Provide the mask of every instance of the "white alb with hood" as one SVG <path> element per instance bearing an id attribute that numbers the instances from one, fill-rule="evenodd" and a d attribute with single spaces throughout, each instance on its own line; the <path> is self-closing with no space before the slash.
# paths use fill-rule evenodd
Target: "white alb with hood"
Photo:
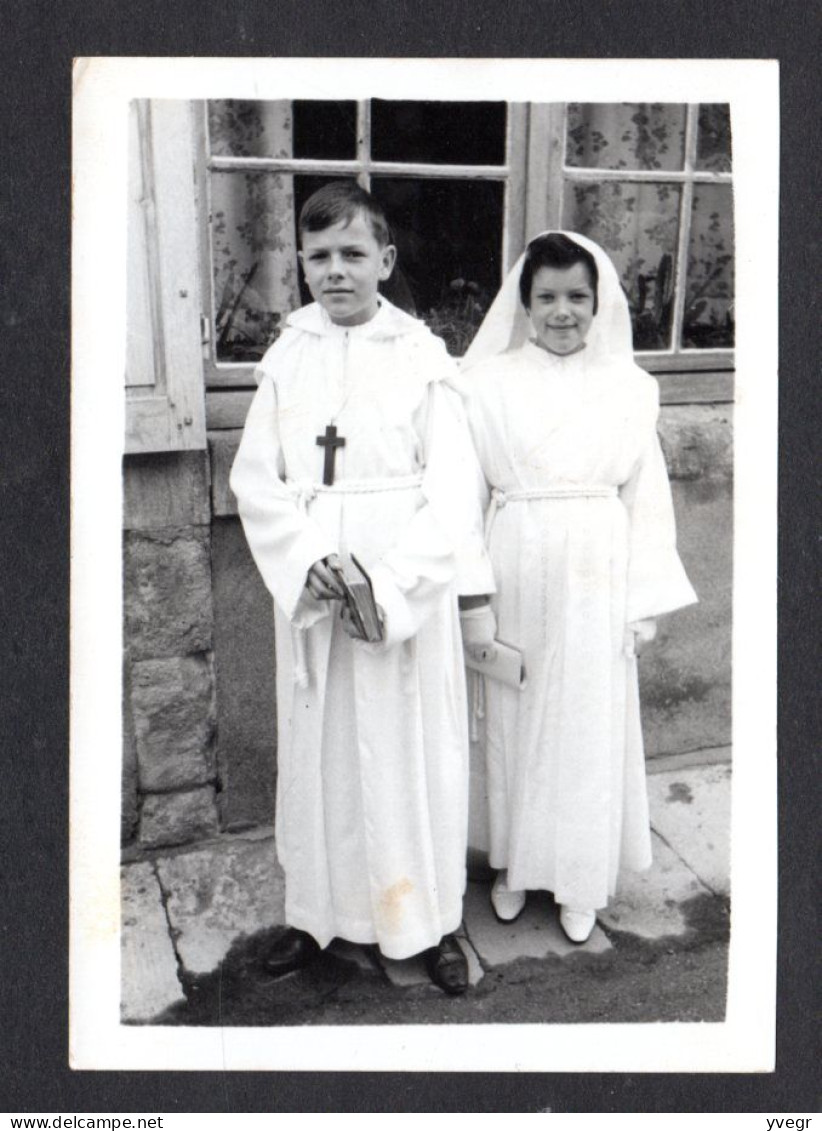
<path id="1" fill-rule="evenodd" d="M 461 592 L 485 592 L 494 584 L 482 551 L 476 495 L 476 463 L 458 396 L 444 384 L 455 368 L 442 343 L 423 324 L 382 299 L 375 318 L 351 329 L 336 325 L 316 302 L 296 312 L 259 366 L 259 383 L 230 479 L 250 549 L 275 603 L 278 707 L 277 849 L 286 875 L 286 922 L 311 933 L 324 947 L 335 935 L 359 943 L 377 943 L 388 957 L 403 958 L 435 945 L 461 922 L 465 872 L 468 785 L 465 687 L 456 593 L 457 546 L 475 538 L 478 549 L 463 565 Z M 314 600 L 303 585 L 314 561 L 344 550 L 353 551 L 372 576 L 376 599 L 386 613 L 387 640 L 374 646 L 350 639 L 341 628 L 338 603 Z M 315 441 L 334 422 L 346 445 L 337 451 L 334 486 L 322 486 L 324 451 Z"/>
<path id="2" fill-rule="evenodd" d="M 521 692 L 487 678 L 484 733 L 491 865 L 507 871 L 510 890 L 550 889 L 558 903 L 577 909 L 601 909 L 615 891 L 619 869 L 648 867 L 651 851 L 636 668 L 628 625 L 685 606 L 696 600 L 677 553 L 671 493 L 657 434 L 658 390 L 656 381 L 633 363 L 628 307 L 612 262 L 595 243 L 573 233 L 564 233 L 594 254 L 599 273 L 598 308 L 582 350 L 562 357 L 528 340 L 533 334 L 519 296 L 520 259 L 508 277 L 467 354 L 459 386 L 467 399 L 469 423 L 486 481 L 488 544 L 498 591 L 493 601 L 499 638 L 524 650 L 527 684 Z"/>

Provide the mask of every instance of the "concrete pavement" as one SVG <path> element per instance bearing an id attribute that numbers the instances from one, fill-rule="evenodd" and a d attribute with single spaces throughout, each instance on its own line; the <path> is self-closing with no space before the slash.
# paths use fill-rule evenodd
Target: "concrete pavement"
<path id="1" fill-rule="evenodd" d="M 489 907 L 487 878 L 474 868 L 466 894 L 460 942 L 468 958 L 472 986 L 523 959 L 533 958 L 567 962 L 580 953 L 607 954 L 618 939 L 629 935 L 638 940 L 683 939 L 699 930 L 688 915 L 695 896 L 723 902 L 729 894 L 730 750 L 712 751 L 701 765 L 698 752 L 687 759 L 661 759 L 649 765 L 649 794 L 655 863 L 648 872 L 625 876 L 616 898 L 600 916 L 592 937 L 582 948 L 569 943 L 559 927 L 550 895 L 531 892 L 525 912 L 513 925 L 500 925 Z M 263 829 L 245 834 L 224 836 L 196 849 L 166 850 L 147 860 L 122 866 L 122 1020 L 146 1024 L 186 1002 L 184 988 L 216 970 L 227 954 L 283 923 L 284 879 L 276 858 L 272 829 Z M 334 955 L 372 975 L 382 975 L 398 994 L 429 983 L 420 958 L 397 963 L 382 959 L 375 949 L 334 942 Z"/>

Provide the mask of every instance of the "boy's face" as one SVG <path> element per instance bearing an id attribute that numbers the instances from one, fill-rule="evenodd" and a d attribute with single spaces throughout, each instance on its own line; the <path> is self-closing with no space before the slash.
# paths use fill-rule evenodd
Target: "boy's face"
<path id="1" fill-rule="evenodd" d="M 325 308 L 334 323 L 347 326 L 363 324 L 376 314 L 378 307 L 378 283 L 390 277 L 397 252 L 392 245 L 381 247 L 375 238 L 367 217 L 359 211 L 350 222 L 343 221 L 317 232 L 303 231 L 300 259 L 312 297 Z"/>
<path id="2" fill-rule="evenodd" d="M 594 317 L 595 294 L 587 268 L 583 263 L 577 263 L 568 268 L 540 267 L 533 275 L 529 315 L 539 345 L 551 352 L 563 355 L 570 354 L 582 348 Z"/>

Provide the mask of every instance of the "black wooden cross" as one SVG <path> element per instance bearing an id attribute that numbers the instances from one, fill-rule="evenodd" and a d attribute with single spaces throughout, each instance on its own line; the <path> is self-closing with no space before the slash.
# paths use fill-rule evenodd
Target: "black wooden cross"
<path id="1" fill-rule="evenodd" d="M 337 427 L 331 424 L 326 426 L 325 435 L 316 437 L 316 444 L 325 449 L 323 480 L 323 485 L 333 485 L 334 480 L 336 449 L 345 446 L 346 441 L 344 437 L 337 437 Z"/>

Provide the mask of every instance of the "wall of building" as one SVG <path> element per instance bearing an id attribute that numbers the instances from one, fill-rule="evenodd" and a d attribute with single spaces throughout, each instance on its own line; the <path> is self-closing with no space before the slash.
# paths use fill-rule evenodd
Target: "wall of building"
<path id="1" fill-rule="evenodd" d="M 206 452 L 129 456 L 124 462 L 124 676 L 123 683 L 124 745 L 122 835 L 124 843 L 140 848 L 152 848 L 206 838 L 219 831 L 216 710 L 211 555 L 210 470 Z"/>
<path id="2" fill-rule="evenodd" d="M 132 851 L 186 843 L 273 821 L 276 762 L 275 659 L 271 602 L 248 552 L 227 477 L 241 431 L 231 429 L 210 433 L 208 453 L 132 457 L 126 461 L 124 557 L 125 584 L 124 763 L 123 834 Z M 664 405 L 658 427 L 672 482 L 681 557 L 700 598 L 699 604 L 662 619 L 658 640 L 640 662 L 645 737 L 648 758 L 725 746 L 731 738 L 731 631 L 733 506 L 732 481 L 732 406 L 728 404 Z"/>

